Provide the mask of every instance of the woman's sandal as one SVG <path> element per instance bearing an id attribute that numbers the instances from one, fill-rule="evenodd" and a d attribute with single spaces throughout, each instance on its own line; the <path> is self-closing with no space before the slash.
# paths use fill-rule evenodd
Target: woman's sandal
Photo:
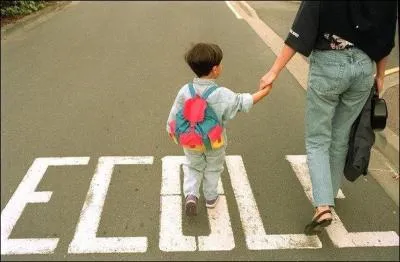
<path id="1" fill-rule="evenodd" d="M 312 235 L 320 233 L 324 227 L 326 227 L 330 225 L 332 221 L 332 218 L 327 218 L 320 221 L 317 220 L 323 215 L 327 213 L 331 213 L 331 210 L 328 209 L 328 210 L 323 211 L 319 214 L 308 224 L 306 226 L 304 230 L 304 233 L 307 235 Z"/>

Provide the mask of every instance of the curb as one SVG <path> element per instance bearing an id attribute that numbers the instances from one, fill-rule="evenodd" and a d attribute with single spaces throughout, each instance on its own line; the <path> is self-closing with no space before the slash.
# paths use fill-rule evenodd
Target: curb
<path id="1" fill-rule="evenodd" d="M 61 9 L 71 3 L 73 1 L 56 1 L 56 2 L 36 12 L 26 16 L 20 19 L 15 22 L 5 25 L 1 28 L 1 39 L 3 40 L 12 33 L 18 30 L 19 29 L 23 28 L 29 24 L 35 22 L 41 17 L 48 14 Z"/>
<path id="2" fill-rule="evenodd" d="M 388 162 L 387 156 L 384 156 L 376 147 L 371 150 L 371 160 L 369 164 L 368 170 L 368 174 L 372 176 L 376 180 L 391 199 L 395 202 L 398 207 L 399 205 L 399 182 L 398 173 L 393 168 L 392 164 Z M 367 175 L 364 179 L 368 179 Z"/>
<path id="3" fill-rule="evenodd" d="M 384 129 L 383 131 L 379 132 L 375 132 L 376 137 L 374 147 L 376 147 L 390 162 L 397 173 L 399 173 L 399 137 L 392 131 L 388 129 Z"/>
<path id="4" fill-rule="evenodd" d="M 386 127 L 385 129 L 379 132 L 375 132 L 376 137 L 374 146 L 386 157 L 393 166 L 396 172 L 399 173 L 399 136 L 394 132 Z M 391 71 L 389 69 L 385 76 L 385 83 L 384 89 L 382 93 L 382 96 L 387 89 L 392 88 L 396 88 L 395 86 L 399 84 L 399 69 L 398 67 Z"/>

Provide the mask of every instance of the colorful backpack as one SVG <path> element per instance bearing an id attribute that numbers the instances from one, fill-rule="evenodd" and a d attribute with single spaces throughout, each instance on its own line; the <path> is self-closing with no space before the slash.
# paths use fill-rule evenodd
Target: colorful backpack
<path id="1" fill-rule="evenodd" d="M 189 83 L 188 86 L 191 94 L 191 98 L 186 100 L 182 109 L 177 112 L 176 116 L 176 120 L 169 123 L 169 128 L 170 132 L 169 134 L 174 141 L 187 149 L 203 152 L 209 150 L 218 149 L 224 145 L 223 137 L 222 133 L 223 129 L 219 122 L 215 112 L 209 105 L 208 107 L 207 99 L 211 93 L 217 89 L 217 86 L 209 87 L 201 96 L 197 95 L 192 83 Z"/>

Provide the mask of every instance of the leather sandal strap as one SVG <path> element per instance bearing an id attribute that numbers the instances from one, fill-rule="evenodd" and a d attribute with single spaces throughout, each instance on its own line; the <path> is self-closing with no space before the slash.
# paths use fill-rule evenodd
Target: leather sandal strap
<path id="1" fill-rule="evenodd" d="M 316 216 L 313 220 L 316 221 L 318 221 L 321 216 L 327 213 L 331 213 L 331 210 L 329 209 L 324 211 L 323 211 Z"/>

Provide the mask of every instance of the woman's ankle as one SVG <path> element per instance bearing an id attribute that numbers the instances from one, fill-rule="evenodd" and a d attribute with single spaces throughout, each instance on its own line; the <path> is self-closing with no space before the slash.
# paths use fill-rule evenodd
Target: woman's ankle
<path id="1" fill-rule="evenodd" d="M 328 205 L 323 205 L 325 206 L 320 206 L 316 207 L 316 213 L 319 213 L 323 211 L 331 209 L 330 208 L 330 206 Z"/>

